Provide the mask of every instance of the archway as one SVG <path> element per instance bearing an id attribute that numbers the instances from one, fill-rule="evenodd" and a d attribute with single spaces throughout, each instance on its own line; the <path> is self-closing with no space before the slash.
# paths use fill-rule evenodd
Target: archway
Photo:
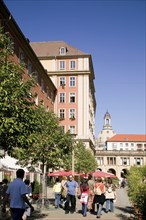
<path id="1" fill-rule="evenodd" d="M 114 174 L 116 177 L 116 171 L 112 168 L 110 168 L 110 170 L 109 168 L 107 172 Z"/>
<path id="2" fill-rule="evenodd" d="M 128 170 L 126 169 L 122 169 L 121 173 L 121 177 L 124 178 L 125 178 L 128 173 Z"/>

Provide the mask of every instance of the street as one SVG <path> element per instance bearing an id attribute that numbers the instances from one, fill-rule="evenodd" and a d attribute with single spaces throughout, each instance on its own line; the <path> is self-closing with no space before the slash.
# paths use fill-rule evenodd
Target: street
<path id="1" fill-rule="evenodd" d="M 134 218 L 133 212 L 133 208 L 132 208 L 127 195 L 126 189 L 120 188 L 122 189 L 117 189 L 117 199 L 115 203 L 115 209 L 114 213 L 108 212 L 110 213 L 105 213 L 104 210 L 105 205 L 104 205 L 101 218 L 103 220 L 133 220 Z M 44 209 L 39 212 L 37 209 L 35 211 L 29 219 L 34 220 L 45 220 L 49 219 L 54 220 L 59 220 L 70 219 L 79 220 L 85 217 L 82 216 L 81 211 L 81 205 L 79 200 L 77 198 L 77 209 L 76 213 L 72 214 L 68 214 L 66 215 L 63 209 L 55 209 L 54 206 L 50 205 L 50 207 L 48 210 L 44 208 Z M 96 219 L 96 212 L 95 214 L 91 214 L 88 212 L 86 217 L 84 218 L 87 219 L 87 220 Z M 51 201 L 54 195 L 53 196 L 52 189 L 50 188 L 48 188 L 48 197 L 50 200 Z"/>

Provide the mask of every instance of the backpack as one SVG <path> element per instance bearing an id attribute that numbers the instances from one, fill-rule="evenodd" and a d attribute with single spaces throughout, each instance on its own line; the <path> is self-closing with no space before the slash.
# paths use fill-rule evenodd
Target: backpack
<path id="1" fill-rule="evenodd" d="M 100 187 L 98 186 L 99 187 L 95 187 L 94 190 L 95 195 L 101 195 L 102 193 Z"/>
<path id="2" fill-rule="evenodd" d="M 110 187 L 112 186 L 108 187 L 108 193 L 111 193 L 112 191 L 112 187 Z"/>

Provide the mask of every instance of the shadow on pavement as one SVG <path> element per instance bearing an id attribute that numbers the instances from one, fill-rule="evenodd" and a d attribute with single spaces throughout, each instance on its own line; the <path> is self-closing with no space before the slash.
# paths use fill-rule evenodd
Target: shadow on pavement
<path id="1" fill-rule="evenodd" d="M 38 211 L 34 211 L 32 215 L 32 217 L 31 215 L 28 219 L 32 220 L 41 219 L 42 219 L 48 216 L 47 214 L 42 213 Z"/>
<path id="2" fill-rule="evenodd" d="M 137 218 L 135 216 L 131 216 L 127 217 L 129 216 L 122 214 L 118 214 L 115 216 L 122 220 L 136 220 Z"/>
<path id="3" fill-rule="evenodd" d="M 117 209 L 125 213 L 134 214 L 134 208 L 129 206 L 123 207 L 116 206 L 116 210 Z"/>
<path id="4" fill-rule="evenodd" d="M 116 209 L 121 211 L 122 212 L 124 213 L 122 214 L 116 214 L 116 216 L 120 218 L 122 220 L 135 220 L 136 218 L 134 215 L 134 209 L 133 208 L 129 206 L 125 207 L 120 207 L 116 206 Z M 127 215 L 128 213 L 129 215 L 130 216 Z"/>

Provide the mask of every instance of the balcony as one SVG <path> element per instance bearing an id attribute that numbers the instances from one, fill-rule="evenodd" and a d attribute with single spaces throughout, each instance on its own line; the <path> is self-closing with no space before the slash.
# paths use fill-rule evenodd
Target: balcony
<path id="1" fill-rule="evenodd" d="M 117 150 L 116 151 L 110 150 L 96 150 L 96 151 L 95 155 L 98 156 L 142 156 L 142 157 L 146 156 L 146 151 L 128 151 L 122 150 L 124 151 L 119 150 L 121 151 Z"/>

